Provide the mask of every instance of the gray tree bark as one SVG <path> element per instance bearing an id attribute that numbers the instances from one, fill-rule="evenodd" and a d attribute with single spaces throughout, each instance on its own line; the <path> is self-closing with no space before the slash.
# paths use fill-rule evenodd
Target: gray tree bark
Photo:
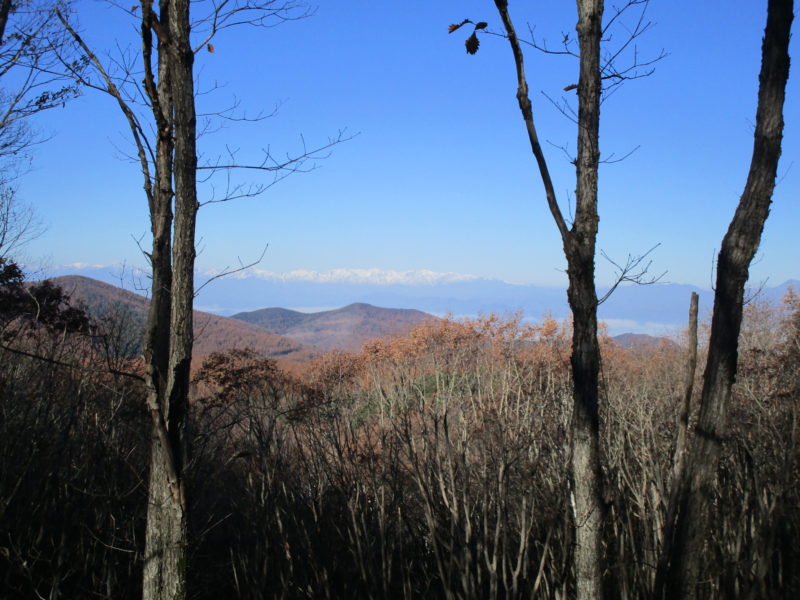
<path id="1" fill-rule="evenodd" d="M 142 22 L 143 55 L 145 64 L 145 85 L 157 130 L 155 175 L 156 189 L 149 198 L 153 239 L 152 259 L 152 295 L 145 346 L 147 365 L 148 398 L 154 427 L 151 445 L 151 464 L 142 598 L 163 600 L 185 598 L 188 549 L 188 522 L 184 470 L 187 459 L 186 426 L 189 368 L 191 360 L 195 215 L 197 211 L 195 125 L 193 80 L 193 54 L 189 45 L 189 7 L 186 1 L 162 0 L 159 8 L 160 20 L 152 10 L 152 3 L 143 3 Z M 158 34 L 157 58 L 158 79 L 152 73 L 152 31 Z"/>
<path id="2" fill-rule="evenodd" d="M 127 120 L 136 146 L 150 213 L 153 243 L 149 258 L 152 270 L 151 300 L 145 335 L 144 351 L 148 409 L 152 419 L 151 456 L 143 579 L 143 598 L 161 600 L 185 598 L 187 591 L 188 517 L 184 470 L 188 462 L 187 425 L 189 382 L 193 340 L 192 318 L 193 314 L 196 215 L 199 207 L 196 188 L 197 164 L 195 96 L 193 81 L 194 52 L 191 46 L 190 0 L 158 0 L 158 13 L 154 9 L 154 0 L 141 0 L 141 30 L 144 90 L 155 127 L 154 141 L 118 85 L 130 85 L 134 74 L 130 72 L 115 80 L 57 7 L 56 15 L 103 81 L 102 87 L 65 63 L 70 76 L 86 87 L 100 90 L 114 97 Z M 295 10 L 296 4 L 264 2 L 212 3 L 205 21 L 215 23 L 200 47 L 210 47 L 209 42 L 219 30 L 240 25 L 266 26 L 265 20 Z M 284 164 L 233 165 L 264 172 L 294 169 L 319 151 L 339 142 L 340 138 L 319 149 L 288 159 Z M 230 16 L 245 10 L 252 16 L 227 22 Z"/>
<path id="3" fill-rule="evenodd" d="M 580 71 L 578 87 L 578 154 L 576 162 L 576 211 L 573 225 L 569 229 L 558 206 L 548 167 L 536 132 L 524 69 L 523 55 L 505 0 L 494 0 L 511 45 L 517 70 L 518 86 L 517 97 L 546 194 L 548 205 L 561 235 L 565 255 L 567 259 L 569 280 L 568 299 L 573 315 L 573 335 L 571 360 L 573 384 L 573 411 L 570 448 L 570 478 L 575 534 L 574 569 L 576 580 L 576 596 L 579 600 L 603 598 L 603 526 L 605 509 L 602 497 L 602 474 L 600 464 L 598 390 L 600 355 L 597 337 L 597 298 L 594 277 L 594 259 L 599 218 L 597 208 L 599 153 L 599 128 L 601 87 L 600 64 L 600 46 L 602 34 L 603 0 L 578 0 L 578 33 L 580 49 Z"/>
<path id="4" fill-rule="evenodd" d="M 735 380 L 738 355 L 738 339 L 742 318 L 744 289 L 749 273 L 749 266 L 758 248 L 764 224 L 769 212 L 781 150 L 785 88 L 789 72 L 788 48 L 793 17 L 793 0 L 769 0 L 763 45 L 753 152 L 747 181 L 737 209 L 724 238 L 718 258 L 714 308 L 699 416 L 687 459 L 678 501 L 675 545 L 666 582 L 666 594 L 669 599 L 705 597 L 709 591 L 700 585 L 704 550 L 711 528 L 714 493 L 721 449 L 727 434 L 727 418 L 731 389 Z"/>

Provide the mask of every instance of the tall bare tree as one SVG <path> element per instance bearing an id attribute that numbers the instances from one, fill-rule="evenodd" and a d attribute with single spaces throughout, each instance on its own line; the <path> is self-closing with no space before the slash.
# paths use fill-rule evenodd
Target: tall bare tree
<path id="1" fill-rule="evenodd" d="M 598 379 L 600 356 L 597 334 L 597 297 L 594 278 L 596 240 L 598 224 L 597 200 L 598 188 L 600 103 L 601 95 L 600 54 L 603 8 L 603 0 L 578 0 L 578 29 L 580 65 L 578 85 L 578 139 L 576 167 L 575 217 L 571 227 L 566 222 L 559 206 L 547 163 L 536 132 L 524 68 L 523 53 L 505 0 L 495 0 L 513 53 L 517 72 L 517 98 L 545 190 L 548 205 L 561 237 L 568 266 L 568 301 L 573 314 L 573 333 L 571 358 L 574 406 L 571 429 L 570 466 L 571 491 L 576 541 L 574 560 L 577 599 L 602 598 L 602 532 L 604 509 L 601 490 L 602 480 L 599 445 Z"/>
<path id="2" fill-rule="evenodd" d="M 783 108 L 790 61 L 788 51 L 793 13 L 793 0 L 769 0 L 763 41 L 753 153 L 745 188 L 718 254 L 715 297 L 710 338 L 698 422 L 694 430 L 685 466 L 674 501 L 677 505 L 670 508 L 669 513 L 677 515 L 674 544 L 666 546 L 668 573 L 660 578 L 665 589 L 656 590 L 659 597 L 665 593 L 669 599 L 705 597 L 709 594 L 701 584 L 704 549 L 712 528 L 714 493 L 721 449 L 727 435 L 728 406 L 737 369 L 738 343 L 743 311 L 744 290 L 749 274 L 749 266 L 758 248 L 774 190 L 783 134 Z"/>
<path id="3" fill-rule="evenodd" d="M 597 202 L 598 189 L 600 104 L 602 91 L 601 72 L 601 49 L 603 10 L 603 0 L 578 0 L 579 79 L 577 84 L 578 98 L 578 151 L 576 159 L 576 209 L 572 226 L 568 225 L 559 206 L 546 158 L 542 150 L 534 120 L 521 43 L 509 13 L 507 0 L 494 0 L 513 54 L 517 76 L 517 99 L 527 131 L 530 145 L 544 186 L 547 203 L 560 234 L 568 266 L 568 301 L 573 314 L 573 333 L 571 358 L 574 406 L 570 440 L 570 499 L 572 504 L 576 544 L 574 558 L 577 599 L 602 598 L 602 531 L 604 512 L 599 437 L 599 396 L 598 385 L 600 354 L 597 336 L 597 297 L 594 278 L 596 241 L 598 221 Z M 477 33 L 488 25 L 480 21 L 466 43 L 467 52 L 474 54 L 479 48 Z M 471 20 L 450 27 L 451 33 Z"/>
<path id="4" fill-rule="evenodd" d="M 152 248 L 147 254 L 152 268 L 152 290 L 144 346 L 148 406 L 153 426 L 143 585 L 143 598 L 169 600 L 186 597 L 189 537 L 186 474 L 189 456 L 186 428 L 193 336 L 192 323 L 194 291 L 195 231 L 198 208 L 197 171 L 202 168 L 215 172 L 233 167 L 271 173 L 273 183 L 289 173 L 301 170 L 304 162 L 342 139 L 342 134 L 316 150 L 304 150 L 296 156 L 278 162 L 268 154 L 261 163 L 252 165 L 214 163 L 198 167 L 196 96 L 194 85 L 194 58 L 199 49 L 212 49 L 210 42 L 219 31 L 234 25 L 265 25 L 306 15 L 300 3 L 278 0 L 215 2 L 207 3 L 208 12 L 198 18 L 191 14 L 194 4 L 188 0 L 161 0 L 156 8 L 152 0 L 145 0 L 127 12 L 140 15 L 141 61 L 144 74 L 143 90 L 124 90 L 134 79 L 130 70 L 114 77 L 62 12 L 59 19 L 91 66 L 92 76 L 66 67 L 81 85 L 104 92 L 115 99 L 130 127 L 143 177 L 143 185 L 150 212 Z M 225 199 L 262 193 L 269 185 L 230 188 Z M 139 114 L 131 98 L 145 97 L 148 114 Z"/>
<path id="5" fill-rule="evenodd" d="M 577 0 L 577 50 L 570 35 L 564 35 L 563 50 L 554 51 L 533 41 L 520 41 L 509 13 L 508 0 L 494 0 L 514 57 L 517 76 L 517 99 L 545 193 L 547 204 L 560 234 L 568 267 L 568 300 L 573 316 L 573 332 L 571 360 L 573 387 L 573 411 L 570 439 L 570 493 L 575 535 L 574 567 L 577 599 L 594 599 L 603 597 L 603 525 L 605 513 L 600 451 L 599 388 L 600 352 L 597 335 L 597 306 L 605 298 L 598 300 L 595 284 L 595 260 L 598 225 L 598 174 L 600 162 L 599 131 L 601 101 L 604 91 L 626 80 L 648 75 L 652 70 L 647 68 L 655 60 L 645 63 L 635 59 L 626 68 L 619 68 L 616 62 L 632 42 L 650 27 L 642 12 L 617 51 L 603 53 L 601 46 L 610 27 L 631 7 L 646 6 L 648 0 L 629 0 L 616 7 L 604 23 L 604 0 Z M 578 103 L 577 114 L 577 155 L 573 162 L 576 168 L 575 215 L 570 225 L 561 211 L 547 162 L 536 129 L 524 65 L 523 42 L 549 53 L 572 55 L 580 61 L 578 83 L 568 86 L 565 91 L 577 90 Z M 644 271 L 638 270 L 643 257 L 632 257 L 620 269 L 617 283 L 624 281 L 643 282 Z M 474 54 L 479 47 L 477 32 L 486 30 L 487 24 L 480 21 L 466 43 L 467 52 Z M 467 20 L 451 27 L 451 32 L 472 21 Z"/>

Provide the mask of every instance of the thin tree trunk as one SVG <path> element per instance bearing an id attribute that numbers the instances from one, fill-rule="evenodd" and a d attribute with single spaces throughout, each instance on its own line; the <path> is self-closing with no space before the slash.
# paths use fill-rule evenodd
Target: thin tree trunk
<path id="1" fill-rule="evenodd" d="M 673 458 L 673 472 L 671 481 L 673 485 L 680 481 L 684 468 L 686 451 L 688 444 L 688 430 L 691 411 L 691 401 L 693 393 L 697 362 L 698 326 L 699 295 L 695 292 L 691 293 L 688 327 L 688 344 L 689 344 L 685 374 L 684 388 L 681 409 L 678 416 L 676 443 Z"/>
<path id="2" fill-rule="evenodd" d="M 598 225 L 597 198 L 598 189 L 600 97 L 601 93 L 600 66 L 600 48 L 603 5 L 602 0 L 578 0 L 579 20 L 577 26 L 580 48 L 580 71 L 578 87 L 578 152 L 576 166 L 576 214 L 574 223 L 564 247 L 568 262 L 569 289 L 568 298 L 573 315 L 573 345 L 571 361 L 574 387 L 574 402 L 570 467 L 574 502 L 576 543 L 574 561 L 576 581 L 576 599 L 597 599 L 603 596 L 602 576 L 604 507 L 601 490 L 602 480 L 599 445 L 599 409 L 598 386 L 600 355 L 597 337 L 597 299 L 594 280 L 594 257 Z"/>
<path id="3" fill-rule="evenodd" d="M 165 8 L 163 1 L 161 15 L 168 14 L 169 24 L 161 23 L 161 35 L 168 35 L 167 60 L 174 125 L 174 160 L 172 165 L 175 195 L 171 298 L 169 329 L 169 350 L 165 421 L 167 426 L 169 452 L 165 458 L 173 463 L 175 480 L 171 485 L 164 485 L 168 473 L 155 470 L 151 483 L 151 502 L 162 502 L 152 526 L 160 526 L 161 547 L 159 587 L 152 590 L 152 598 L 175 600 L 185 598 L 187 592 L 188 520 L 184 472 L 188 457 L 186 428 L 187 420 L 189 383 L 193 338 L 192 320 L 194 292 L 195 228 L 198 205 L 196 191 L 196 123 L 193 81 L 193 54 L 190 42 L 189 0 L 171 0 Z M 159 453 L 154 451 L 154 467 Z"/>
<path id="4" fill-rule="evenodd" d="M 662 547 L 656 571 L 655 590 L 655 598 L 663 598 L 668 566 L 673 552 L 675 524 L 680 496 L 680 487 L 684 474 L 689 438 L 689 422 L 691 414 L 691 401 L 693 393 L 697 361 L 698 294 L 692 291 L 689 312 L 688 341 L 689 345 L 687 358 L 683 396 L 681 400 L 681 407 L 677 419 L 676 443 L 673 458 L 673 470 L 670 482 L 670 494 L 667 506 L 667 512 L 664 523 L 662 539 Z"/>
<path id="5" fill-rule="evenodd" d="M 196 122 L 193 81 L 193 66 L 194 54 L 189 42 L 190 25 L 189 18 L 189 0 L 173 0 L 170 6 L 170 33 L 174 41 L 170 58 L 172 91 L 175 110 L 175 155 L 174 164 L 175 192 L 175 225 L 174 230 L 171 335 L 169 378 L 170 423 L 176 444 L 185 434 L 193 338 L 192 322 L 194 293 L 195 229 L 198 206 L 196 188 L 197 157 L 196 152 Z M 178 459 L 182 467 L 186 459 L 186 443 L 181 441 L 179 445 L 183 452 Z"/>
<path id="6" fill-rule="evenodd" d="M 188 545 L 185 488 L 183 478 L 185 403 L 173 400 L 172 356 L 175 350 L 173 319 L 175 313 L 176 279 L 173 272 L 172 239 L 174 189 L 178 186 L 177 176 L 173 185 L 173 154 L 177 143 L 178 129 L 174 122 L 171 49 L 176 37 L 167 34 L 171 20 L 170 0 L 162 0 L 159 7 L 160 21 L 156 20 L 150 1 L 142 4 L 142 37 L 145 68 L 145 90 L 149 98 L 157 130 L 155 175 L 156 189 L 150 200 L 151 225 L 153 234 L 152 265 L 152 296 L 146 336 L 146 356 L 148 360 L 148 399 L 154 427 L 151 445 L 151 460 L 143 585 L 143 598 L 162 600 L 184 598 L 186 594 L 186 569 Z M 152 31 L 156 27 L 158 32 L 158 75 L 157 84 L 151 68 L 152 52 Z"/>
<path id="7" fill-rule="evenodd" d="M 721 446 L 727 435 L 727 415 L 732 385 L 735 379 L 738 354 L 738 339 L 742 317 L 744 289 L 749 273 L 749 266 L 758 248 L 763 227 L 769 212 L 781 149 L 785 88 L 789 71 L 788 48 L 793 11 L 793 0 L 769 0 L 767 22 L 762 47 L 762 58 L 753 155 L 744 192 L 722 244 L 718 259 L 715 298 L 708 357 L 705 371 L 699 418 L 692 440 L 681 488 L 676 530 L 674 556 L 670 565 L 666 594 L 670 598 L 693 598 L 706 595 L 707 591 L 699 587 L 705 546 L 711 530 L 712 510 Z"/>
<path id="8" fill-rule="evenodd" d="M 175 157 L 173 166 L 175 182 L 175 219 L 173 261 L 173 286 L 171 330 L 172 338 L 170 358 L 170 410 L 179 407 L 180 413 L 185 413 L 189 385 L 190 365 L 193 339 L 192 316 L 194 293 L 195 229 L 198 206 L 196 187 L 197 157 L 196 150 L 196 120 L 193 81 L 193 66 L 194 54 L 190 45 L 189 0 L 173 0 L 170 5 L 170 34 L 175 42 L 171 47 L 171 78 L 175 115 Z"/>
<path id="9" fill-rule="evenodd" d="M 523 55 L 508 10 L 507 0 L 495 0 L 514 56 L 518 82 L 517 98 L 544 187 L 549 208 L 561 235 L 568 266 L 569 287 L 568 299 L 573 315 L 572 371 L 574 408 L 571 428 L 570 473 L 575 532 L 574 568 L 576 580 L 576 597 L 580 600 L 602 598 L 604 504 L 602 498 L 602 474 L 600 469 L 598 390 L 600 355 L 597 337 L 597 299 L 594 278 L 594 261 L 598 219 L 597 209 L 601 80 L 600 75 L 600 50 L 603 9 L 603 0 L 577 0 L 579 18 L 577 26 L 580 48 L 580 74 L 578 88 L 578 155 L 576 163 L 576 215 L 572 228 L 568 228 L 558 205 L 549 171 L 536 132 L 524 69 Z"/>

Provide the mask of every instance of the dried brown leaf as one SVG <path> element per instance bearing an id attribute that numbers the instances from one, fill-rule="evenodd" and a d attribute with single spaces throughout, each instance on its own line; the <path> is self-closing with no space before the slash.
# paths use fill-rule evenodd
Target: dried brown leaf
<path id="1" fill-rule="evenodd" d="M 448 33 L 452 33 L 457 30 L 464 25 L 471 22 L 469 19 L 464 19 L 461 23 L 449 25 L 448 29 Z"/>
<path id="2" fill-rule="evenodd" d="M 209 43 L 208 45 L 207 43 L 207 48 L 208 52 L 213 53 L 215 52 L 214 46 L 213 45 Z"/>
<path id="3" fill-rule="evenodd" d="M 488 27 L 488 23 L 486 22 L 478 22 L 475 26 L 475 30 L 480 30 L 485 29 Z"/>
<path id="4" fill-rule="evenodd" d="M 474 55 L 478 51 L 480 43 L 477 36 L 474 31 L 471 36 L 465 41 L 466 50 L 469 54 Z"/>

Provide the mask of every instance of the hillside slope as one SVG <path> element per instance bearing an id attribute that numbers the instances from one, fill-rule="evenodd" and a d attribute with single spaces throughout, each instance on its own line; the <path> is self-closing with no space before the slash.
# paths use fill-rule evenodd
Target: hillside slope
<path id="1" fill-rule="evenodd" d="M 256 325 L 274 334 L 285 336 L 299 342 L 328 350 L 336 348 L 351 351 L 359 351 L 365 342 L 373 339 L 405 334 L 419 324 L 437 318 L 429 314 L 411 309 L 396 309 L 382 308 L 363 303 L 355 303 L 338 309 L 313 313 L 303 313 L 280 308 L 270 308 L 234 314 L 231 318 Z"/>
<path id="2" fill-rule="evenodd" d="M 199 311 L 194 311 L 194 356 L 205 356 L 211 353 L 236 348 L 250 348 L 263 355 L 297 361 L 308 360 L 318 353 L 312 348 L 307 348 L 297 341 L 272 333 L 252 324 Z M 90 278 L 79 276 L 65 276 L 52 279 L 53 283 L 60 286 L 74 299 L 84 304 L 92 317 L 103 319 L 113 316 L 122 322 L 127 334 L 136 338 L 132 346 L 135 352 L 141 352 L 149 302 L 145 297 Z"/>
<path id="3" fill-rule="evenodd" d="M 659 336 L 653 336 L 645 334 L 625 333 L 612 338 L 618 345 L 625 349 L 631 351 L 640 350 L 651 350 L 663 347 L 669 348 L 673 348 L 677 346 L 676 342 L 667 337 Z"/>

